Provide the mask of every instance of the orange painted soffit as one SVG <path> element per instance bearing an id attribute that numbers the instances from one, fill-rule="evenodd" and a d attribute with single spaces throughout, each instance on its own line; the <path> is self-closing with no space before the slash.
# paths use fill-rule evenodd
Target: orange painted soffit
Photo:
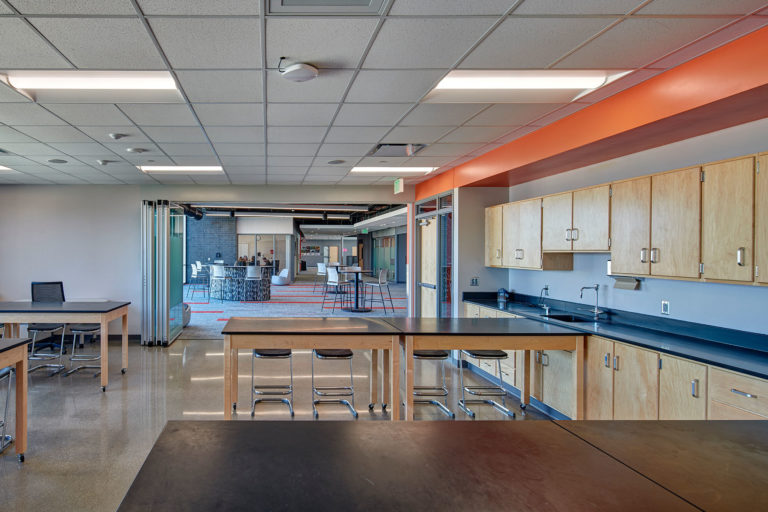
<path id="1" fill-rule="evenodd" d="M 768 101 L 768 66 L 763 65 L 768 59 L 768 27 L 765 27 L 643 82 L 452 169 L 450 188 L 441 174 L 416 186 L 416 198 L 421 199 L 453 187 L 470 186 L 507 186 L 562 172 L 762 118 L 768 116 L 765 105 Z"/>

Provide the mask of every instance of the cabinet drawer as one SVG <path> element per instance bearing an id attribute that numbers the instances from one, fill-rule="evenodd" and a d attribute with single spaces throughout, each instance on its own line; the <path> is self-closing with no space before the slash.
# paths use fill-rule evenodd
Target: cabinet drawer
<path id="1" fill-rule="evenodd" d="M 710 378 L 710 400 L 730 405 L 764 416 L 768 416 L 768 382 L 744 375 L 729 372 L 711 367 Z"/>
<path id="2" fill-rule="evenodd" d="M 709 420 L 766 420 L 767 418 L 716 401 L 710 401 L 709 408 Z"/>

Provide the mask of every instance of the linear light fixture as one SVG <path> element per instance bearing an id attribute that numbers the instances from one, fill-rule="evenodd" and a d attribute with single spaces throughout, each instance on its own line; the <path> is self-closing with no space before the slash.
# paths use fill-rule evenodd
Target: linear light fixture
<path id="1" fill-rule="evenodd" d="M 0 174 L 15 174 L 19 172 L 13 169 L 0 165 Z"/>
<path id="2" fill-rule="evenodd" d="M 353 167 L 350 172 L 352 173 L 369 174 L 375 174 L 391 176 L 395 176 L 405 174 L 428 174 L 437 169 L 437 167 Z"/>
<path id="3" fill-rule="evenodd" d="M 260 212 L 235 212 L 235 217 L 279 217 L 290 218 L 313 219 L 321 219 L 325 218 L 329 220 L 349 220 L 350 216 L 346 214 L 327 214 L 327 217 L 320 213 L 304 213 Z"/>
<path id="4" fill-rule="evenodd" d="M 143 171 L 141 172 L 155 174 L 194 174 L 198 175 L 203 174 L 220 174 L 224 172 L 223 168 L 219 166 L 145 166 L 141 165 L 136 167 Z"/>
<path id="5" fill-rule="evenodd" d="M 103 102 L 184 102 L 174 78 L 169 71 L 92 71 L 70 70 L 53 70 L 51 71 L 10 71 L 0 76 L 0 81 L 4 82 L 31 99 L 40 102 L 82 102 L 86 103 Z"/>

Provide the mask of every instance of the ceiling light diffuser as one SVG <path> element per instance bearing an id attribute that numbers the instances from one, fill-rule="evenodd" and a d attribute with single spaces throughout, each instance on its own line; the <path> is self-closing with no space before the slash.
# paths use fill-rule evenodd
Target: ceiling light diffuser
<path id="1" fill-rule="evenodd" d="M 412 174 L 428 174 L 438 168 L 436 167 L 353 167 L 350 172 L 353 173 L 362 173 L 386 175 L 393 176 L 393 175 Z"/>
<path id="2" fill-rule="evenodd" d="M 168 174 L 219 174 L 224 172 L 222 166 L 137 166 L 143 173 Z"/>
<path id="3" fill-rule="evenodd" d="M 18 172 L 10 168 L 0 165 L 0 174 L 14 174 Z"/>

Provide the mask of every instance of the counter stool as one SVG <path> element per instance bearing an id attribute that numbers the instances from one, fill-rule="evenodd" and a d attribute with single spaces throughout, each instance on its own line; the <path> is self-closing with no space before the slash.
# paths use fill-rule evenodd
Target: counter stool
<path id="1" fill-rule="evenodd" d="M 96 361 L 100 361 L 101 357 L 100 352 L 96 354 L 76 354 L 77 341 L 77 337 L 80 336 L 80 347 L 83 346 L 84 337 L 87 333 L 92 335 L 100 331 L 100 324 L 72 324 L 68 326 L 73 337 L 72 352 L 70 356 L 70 363 L 80 362 Z M 101 365 L 82 365 L 72 368 L 70 364 L 70 370 L 64 373 L 64 376 L 68 376 L 71 374 L 83 369 L 94 369 L 99 370 L 92 376 L 96 377 L 100 375 L 101 371 Z"/>
<path id="2" fill-rule="evenodd" d="M 322 403 L 336 403 L 346 405 L 356 420 L 358 413 L 355 409 L 354 404 L 354 395 L 352 361 L 353 353 L 350 349 L 314 349 L 313 353 L 311 369 L 311 379 L 313 403 L 313 410 L 314 418 L 317 419 L 319 414 L 316 405 Z M 315 375 L 314 368 L 314 362 L 315 358 L 322 360 L 349 360 L 350 380 L 350 386 L 316 386 L 314 380 Z M 340 398 L 324 399 L 321 397 L 338 397 Z M 348 400 L 340 397 L 351 397 L 351 402 Z"/>
<path id="3" fill-rule="evenodd" d="M 329 292 L 328 288 L 334 287 L 334 290 L 329 293 L 334 293 L 332 309 L 332 313 L 335 312 L 335 306 L 338 301 L 343 309 L 345 306 L 345 296 L 349 295 L 348 282 L 340 280 L 339 273 L 335 268 L 329 267 L 327 270 L 327 281 L 322 303 L 321 306 L 321 311 L 323 310 L 327 295 Z"/>
<path id="4" fill-rule="evenodd" d="M 12 436 L 6 434 L 7 417 L 8 407 L 11 395 L 12 378 L 14 371 L 12 367 L 8 367 L 0 369 L 0 380 L 7 378 L 8 380 L 3 416 L 0 420 L 0 454 L 11 444 L 13 440 Z"/>
<path id="5" fill-rule="evenodd" d="M 36 365 L 29 368 L 28 374 L 42 368 L 50 368 L 54 369 L 50 376 L 58 374 L 66 368 L 62 363 L 62 359 L 64 351 L 64 342 L 65 324 L 43 323 L 34 323 L 27 326 L 27 331 L 32 334 L 31 350 L 28 357 L 28 361 L 51 361 L 58 358 L 58 364 L 46 363 Z M 48 332 L 52 335 L 59 330 L 61 331 L 61 337 L 58 356 L 56 353 L 42 354 L 37 351 L 35 346 L 38 334 Z M 52 342 L 48 342 L 51 349 L 54 346 Z"/>
<path id="6" fill-rule="evenodd" d="M 252 356 L 251 381 L 251 401 L 252 405 L 251 414 L 252 418 L 255 414 L 255 407 L 257 403 L 264 402 L 279 402 L 287 405 L 291 416 L 294 417 L 293 400 L 293 382 L 292 359 L 292 353 L 290 349 L 255 349 Z M 268 360 L 271 359 L 288 359 L 290 376 L 290 385 L 262 385 L 256 386 L 254 382 L 254 362 L 256 358 Z M 284 398 L 287 396 L 291 398 Z"/>
<path id="7" fill-rule="evenodd" d="M 458 404 L 460 408 L 472 418 L 475 418 L 475 413 L 469 408 L 467 404 L 487 404 L 492 406 L 509 417 L 514 418 L 515 414 L 507 408 L 505 403 L 506 391 L 503 387 L 503 382 L 500 362 L 508 357 L 507 353 L 502 350 L 461 350 L 459 363 L 462 394 L 462 398 Z M 498 385 L 494 386 L 464 386 L 463 377 L 463 356 L 466 355 L 478 359 L 497 360 L 499 380 Z M 490 399 L 466 399 L 465 392 L 475 396 L 499 396 L 503 399 L 501 404 L 494 400 Z"/>
<path id="8" fill-rule="evenodd" d="M 445 350 L 417 350 L 413 352 L 413 360 L 435 360 L 439 362 L 441 372 L 442 386 L 414 386 L 413 396 L 418 397 L 443 397 L 443 403 L 433 398 L 414 398 L 413 404 L 430 404 L 436 406 L 451 419 L 455 419 L 455 413 L 450 410 L 447 406 L 447 402 L 448 390 L 446 385 L 445 370 L 443 362 L 449 357 L 449 351 Z"/>
<path id="9" fill-rule="evenodd" d="M 394 305 L 387 277 L 388 271 L 387 269 L 381 269 L 378 276 L 378 280 L 373 282 L 365 282 L 365 287 L 371 287 L 371 294 L 369 300 L 372 309 L 374 300 L 381 302 L 386 316 L 387 307 L 385 302 L 386 298 L 383 293 L 385 286 L 388 292 L 388 299 L 389 299 L 393 314 L 394 314 Z M 375 289 L 378 288 L 380 299 L 375 298 Z"/>

